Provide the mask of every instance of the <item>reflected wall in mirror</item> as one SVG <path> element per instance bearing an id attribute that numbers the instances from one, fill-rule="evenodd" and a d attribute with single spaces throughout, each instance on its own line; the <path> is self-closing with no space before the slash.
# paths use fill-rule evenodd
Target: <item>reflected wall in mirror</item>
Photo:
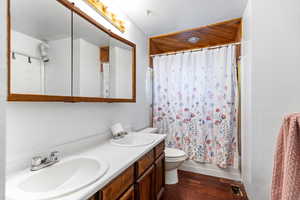
<path id="1" fill-rule="evenodd" d="M 109 52 L 109 61 L 110 59 L 109 66 L 110 66 L 109 70 L 107 74 L 109 73 L 109 82 L 107 87 L 109 87 L 110 88 L 109 93 L 111 98 L 125 98 L 123 99 L 131 98 L 133 92 L 132 88 L 133 76 L 132 77 L 133 71 L 133 49 L 132 47 L 117 40 L 113 38 L 110 39 Z"/>
<path id="2" fill-rule="evenodd" d="M 82 17 L 76 14 L 74 14 L 74 73 L 74 96 L 87 97 L 113 98 L 116 99 L 133 99 L 133 94 L 133 47 L 119 41 L 97 27 Z"/>
<path id="3" fill-rule="evenodd" d="M 107 97 L 103 90 L 103 75 L 102 73 L 103 65 L 109 64 L 109 60 L 106 55 L 106 58 L 101 60 L 101 52 L 105 52 L 109 53 L 108 48 L 109 44 L 110 36 L 80 16 L 74 13 L 74 79 L 74 96 L 89 97 Z"/>
<path id="4" fill-rule="evenodd" d="M 16 94 L 68 96 L 72 96 L 71 55 L 71 11 L 56 1 L 52 0 L 45 0 L 41 1 L 31 0 L 10 0 L 11 30 L 11 47 L 10 51 L 11 55 L 10 80 L 10 93 Z"/>

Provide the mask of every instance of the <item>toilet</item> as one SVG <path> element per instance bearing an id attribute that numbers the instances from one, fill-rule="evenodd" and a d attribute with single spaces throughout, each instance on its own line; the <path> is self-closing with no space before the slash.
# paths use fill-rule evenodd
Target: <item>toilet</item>
<path id="1" fill-rule="evenodd" d="M 187 158 L 187 156 L 185 152 L 181 150 L 174 148 L 165 148 L 165 184 L 174 184 L 178 183 L 178 172 L 177 172 L 179 167 Z M 146 128 L 140 131 L 140 133 L 149 133 L 156 134 L 158 133 L 158 129 L 149 127 L 150 128 Z"/>
<path id="2" fill-rule="evenodd" d="M 166 171 L 165 178 L 165 184 L 174 184 L 178 183 L 178 168 L 187 158 L 186 153 L 183 151 L 178 149 L 172 148 L 165 148 L 165 173 Z"/>

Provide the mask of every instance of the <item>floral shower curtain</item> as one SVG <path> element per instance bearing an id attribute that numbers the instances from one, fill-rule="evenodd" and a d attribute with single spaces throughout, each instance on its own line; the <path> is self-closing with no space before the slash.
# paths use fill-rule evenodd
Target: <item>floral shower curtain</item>
<path id="1" fill-rule="evenodd" d="M 238 95 L 236 65 L 235 46 L 229 46 L 216 49 L 207 50 L 170 55 L 158 56 L 154 57 L 154 92 L 153 119 L 154 127 L 158 128 L 160 133 L 167 133 L 167 146 L 181 149 L 185 151 L 190 159 L 201 162 L 215 164 L 222 168 L 233 165 L 236 145 L 237 125 Z"/>

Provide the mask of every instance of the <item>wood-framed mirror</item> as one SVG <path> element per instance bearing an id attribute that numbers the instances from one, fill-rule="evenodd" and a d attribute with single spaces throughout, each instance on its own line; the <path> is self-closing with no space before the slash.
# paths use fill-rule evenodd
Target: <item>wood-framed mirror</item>
<path id="1" fill-rule="evenodd" d="M 136 102 L 136 45 L 114 33 L 104 27 L 88 15 L 79 9 L 75 4 L 65 0 L 45 0 L 41 1 L 27 0 L 8 0 L 8 101 L 46 101 L 69 102 Z"/>

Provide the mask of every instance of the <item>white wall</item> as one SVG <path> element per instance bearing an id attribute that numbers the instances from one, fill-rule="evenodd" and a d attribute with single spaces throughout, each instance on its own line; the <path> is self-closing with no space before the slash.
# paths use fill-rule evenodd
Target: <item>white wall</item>
<path id="1" fill-rule="evenodd" d="M 76 140 L 95 134 L 102 134 L 108 130 L 109 126 L 116 122 L 120 122 L 124 124 L 131 125 L 137 129 L 142 128 L 149 125 L 149 110 L 147 109 L 145 87 L 147 60 L 147 39 L 144 33 L 140 30 L 124 16 L 126 23 L 127 31 L 123 34 L 115 30 L 115 28 L 107 22 L 99 15 L 80 1 L 79 0 L 77 5 L 86 11 L 101 23 L 110 29 L 133 42 L 137 45 L 137 103 L 131 103 L 49 103 L 9 102 L 7 106 L 7 150 L 8 166 L 12 166 L 16 161 L 24 157 L 28 158 L 40 152 L 47 151 L 57 145 Z"/>
<path id="2" fill-rule="evenodd" d="M 111 79 L 110 77 L 111 83 L 110 82 L 111 87 L 111 96 L 117 98 L 132 98 L 132 50 L 116 46 L 110 46 L 110 59 Z"/>
<path id="3" fill-rule="evenodd" d="M 80 96 L 80 40 L 82 39 L 75 39 L 73 42 L 73 49 L 74 47 L 73 55 L 74 53 L 73 57 L 74 61 L 73 62 L 73 96 Z"/>
<path id="4" fill-rule="evenodd" d="M 244 75 L 250 79 L 245 87 L 250 88 L 249 102 L 250 106 L 247 111 L 247 125 L 244 129 L 250 142 L 243 158 L 248 159 L 245 163 L 243 175 L 247 188 L 250 199 L 261 200 L 266 200 L 270 198 L 270 188 L 272 176 L 273 160 L 276 140 L 283 117 L 286 113 L 300 112 L 300 92 L 299 78 L 300 70 L 300 12 L 300 1 L 292 0 L 249 0 L 250 6 L 245 15 L 245 19 L 246 23 L 250 21 L 250 25 L 245 26 L 246 35 L 244 39 L 250 34 L 250 44 L 252 49 L 250 55 L 251 61 L 245 62 L 251 64 L 242 67 L 249 67 L 252 69 Z"/>
<path id="5" fill-rule="evenodd" d="M 33 37 L 30 36 L 17 31 L 13 31 L 12 34 L 12 50 L 32 56 L 36 57 L 40 57 L 41 56 L 39 50 L 39 45 L 42 41 Z"/>
<path id="6" fill-rule="evenodd" d="M 49 41 L 49 49 L 48 54 L 50 61 L 46 63 L 36 59 L 31 59 L 32 63 L 28 63 L 27 57 L 16 54 L 16 59 L 12 59 L 12 78 L 13 76 L 12 83 L 13 93 L 42 94 L 46 88 L 45 93 L 48 95 L 71 95 L 71 38 L 62 39 Z M 12 31 L 12 50 L 20 53 L 39 58 L 41 57 L 39 46 L 42 41 L 38 39 L 16 31 Z"/>
<path id="7" fill-rule="evenodd" d="M 0 199 L 5 199 L 4 195 L 5 191 L 4 189 L 5 187 L 5 162 L 6 158 L 5 149 L 6 144 L 5 143 L 6 131 L 5 127 L 6 125 L 5 116 L 6 84 L 6 76 L 7 72 L 6 64 L 7 60 L 6 57 L 7 53 L 6 48 L 5 48 L 7 44 L 6 25 L 6 18 L 7 14 L 6 9 L 6 2 L 8 1 L 0 1 L 0 55 Z"/>
<path id="8" fill-rule="evenodd" d="M 31 58 L 29 63 L 28 58 L 29 57 L 16 54 L 14 59 L 11 60 L 12 66 L 14 66 L 11 71 L 11 78 L 12 76 L 11 83 L 12 93 L 27 94 L 44 94 L 44 77 L 43 62 L 39 59 Z"/>
<path id="9" fill-rule="evenodd" d="M 15 54 L 15 58 L 11 62 L 13 67 L 11 71 L 12 77 L 12 81 L 11 85 L 13 93 L 30 94 L 43 94 L 44 90 L 44 63 L 40 60 L 35 58 L 40 58 L 39 46 L 42 41 L 32 37 L 16 31 L 12 31 L 12 51 L 25 54 L 26 56 Z M 30 64 L 28 61 L 28 56 L 32 56 Z"/>
<path id="10" fill-rule="evenodd" d="M 110 97 L 110 64 L 108 63 L 102 63 L 103 70 L 101 78 L 102 78 L 102 86 L 101 91 L 102 89 L 102 96 L 104 97 L 108 97 L 106 98 Z"/>
<path id="11" fill-rule="evenodd" d="M 80 46 L 79 49 L 80 53 L 79 78 L 80 96 L 99 97 L 101 96 L 101 87 L 100 60 L 99 56 L 100 52 L 99 47 L 82 39 L 79 39 Z"/>
<path id="12" fill-rule="evenodd" d="M 74 42 L 74 46 L 76 46 L 74 54 L 75 56 L 74 78 L 74 82 L 77 86 L 74 86 L 74 91 L 75 95 L 80 96 L 99 97 L 103 96 L 102 86 L 103 84 L 103 78 L 104 74 L 101 74 L 100 70 L 99 47 L 83 39 L 79 38 Z M 112 80 L 110 84 L 112 89 L 111 93 L 111 97 L 116 98 L 132 98 L 132 51 L 128 49 L 120 47 L 115 46 L 110 43 L 110 63 L 109 61 L 111 72 L 110 76 Z"/>
<path id="13" fill-rule="evenodd" d="M 45 91 L 47 95 L 70 96 L 71 94 L 71 38 L 63 38 L 65 39 L 53 40 L 48 42 L 50 48 L 48 49 L 49 62 L 45 63 L 45 87 L 46 91 Z"/>

